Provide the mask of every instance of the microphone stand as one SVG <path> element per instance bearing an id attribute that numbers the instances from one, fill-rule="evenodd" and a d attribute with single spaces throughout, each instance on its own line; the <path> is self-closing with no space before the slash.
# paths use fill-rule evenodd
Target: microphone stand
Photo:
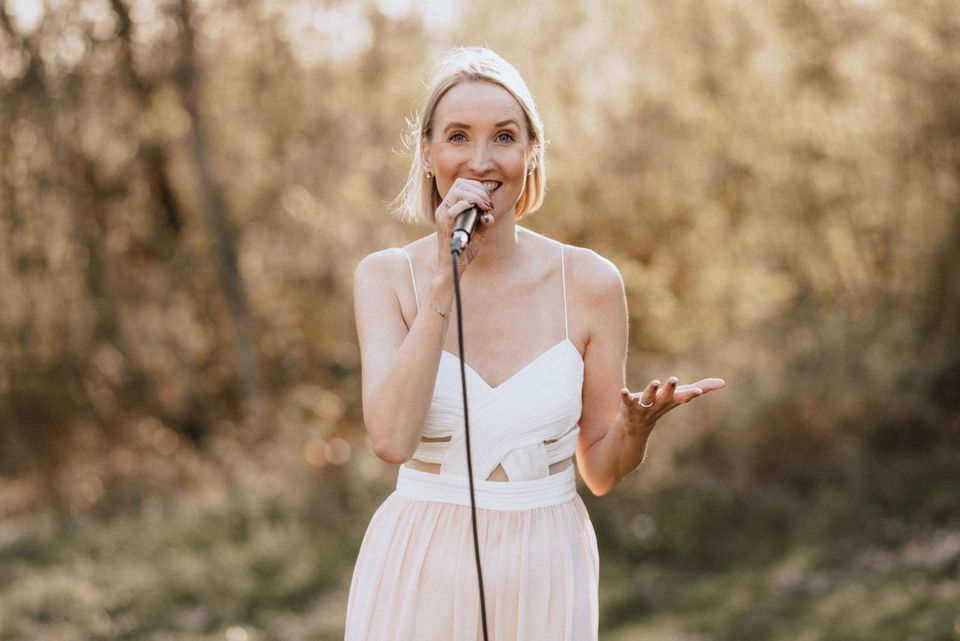
<path id="1" fill-rule="evenodd" d="M 488 635 L 486 610 L 479 545 L 471 451 L 469 427 L 465 362 L 464 355 L 459 264 L 459 257 L 466 245 L 466 240 L 461 241 L 459 230 L 454 234 L 454 238 L 451 244 L 451 251 L 455 292 L 458 338 L 463 402 L 465 439 L 473 537 L 479 590 L 483 640 L 488 641 Z"/>

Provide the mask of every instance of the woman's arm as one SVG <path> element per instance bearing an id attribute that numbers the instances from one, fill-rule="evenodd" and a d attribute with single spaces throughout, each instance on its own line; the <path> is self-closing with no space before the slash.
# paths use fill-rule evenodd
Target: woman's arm
<path id="1" fill-rule="evenodd" d="M 403 463 L 411 457 L 419 444 L 433 392 L 440 359 L 447 321 L 434 308 L 446 311 L 451 308 L 453 293 L 452 277 L 439 275 L 431 282 L 428 300 L 421 300 L 420 311 L 409 329 L 405 326 L 397 293 L 402 277 L 410 288 L 408 266 L 400 250 L 394 249 L 371 254 L 360 262 L 355 272 L 354 287 L 355 314 L 361 354 L 363 407 L 364 421 L 375 453 L 383 460 L 394 463 Z"/>
<path id="2" fill-rule="evenodd" d="M 413 455 L 420 441 L 431 401 L 454 294 L 452 270 L 441 269 L 431 280 L 428 295 L 419 305 L 420 311 L 409 329 L 404 322 L 397 294 L 401 287 L 410 287 L 408 264 L 401 250 L 393 249 L 374 253 L 363 259 L 356 269 L 354 283 L 355 313 L 361 352 L 362 378 L 362 396 L 364 420 L 374 450 L 380 458 L 393 463 L 403 463 Z M 489 195 L 480 181 L 458 177 L 446 192 L 434 215 L 438 265 L 445 265 L 449 258 L 449 243 L 457 214 L 477 205 L 484 212 L 467 248 L 460 257 L 460 270 L 462 275 L 480 250 L 494 220 Z"/>
<path id="3" fill-rule="evenodd" d="M 628 336 L 627 304 L 621 275 L 613 264 L 590 250 L 579 249 L 572 252 L 570 272 L 574 297 L 574 313 L 580 316 L 577 324 L 586 328 L 587 337 L 584 347 L 583 409 L 579 424 L 581 429 L 577 450 L 577 462 L 580 473 L 591 492 L 599 496 L 607 493 L 628 473 L 642 461 L 649 431 L 630 434 L 618 420 L 621 401 L 617 392 L 624 386 Z"/>
<path id="4" fill-rule="evenodd" d="M 584 372 L 583 405 L 577 451 L 578 468 L 588 488 L 597 496 L 606 494 L 643 461 L 648 440 L 658 420 L 668 411 L 704 393 L 724 386 L 723 379 L 703 379 L 692 385 L 679 385 L 676 377 L 670 377 L 662 390 L 660 381 L 653 380 L 641 394 L 632 394 L 624 384 L 628 337 L 628 321 L 625 291 L 620 273 L 613 264 L 590 251 L 580 249 L 572 270 L 575 275 L 576 309 L 586 325 L 587 338 L 584 350 Z"/>

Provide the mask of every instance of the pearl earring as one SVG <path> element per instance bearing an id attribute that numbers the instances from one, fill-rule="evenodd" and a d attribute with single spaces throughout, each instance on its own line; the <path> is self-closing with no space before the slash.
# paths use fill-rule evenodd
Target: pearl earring
<path id="1" fill-rule="evenodd" d="M 428 180 L 433 178 L 433 174 L 429 171 L 428 170 L 425 174 L 425 176 Z"/>

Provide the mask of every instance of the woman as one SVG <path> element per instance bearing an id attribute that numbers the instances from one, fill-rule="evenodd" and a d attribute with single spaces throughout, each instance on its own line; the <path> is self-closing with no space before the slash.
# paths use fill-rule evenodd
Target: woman
<path id="1" fill-rule="evenodd" d="M 412 167 L 399 203 L 406 218 L 434 223 L 437 232 L 403 247 L 374 253 L 359 263 L 355 278 L 356 317 L 362 357 L 364 418 L 372 446 L 379 457 L 400 466 L 397 488 L 373 516 L 360 550 L 351 586 L 346 625 L 346 640 L 472 641 L 481 638 L 480 608 L 471 527 L 456 333 L 447 329 L 455 320 L 449 241 L 455 216 L 476 205 L 482 212 L 481 222 L 461 260 L 462 308 L 480 549 L 490 638 L 499 641 L 582 641 L 598 638 L 598 557 L 593 527 L 575 488 L 572 454 L 585 485 L 597 496 L 607 493 L 642 461 L 648 438 L 658 419 L 675 407 L 724 384 L 720 378 L 680 386 L 674 376 L 663 385 L 655 379 L 639 394 L 624 387 L 628 319 L 623 284 L 616 267 L 590 250 L 567 246 L 518 226 L 519 219 L 542 205 L 545 179 L 543 127 L 528 89 L 514 67 L 488 49 L 466 48 L 454 50 L 436 70 L 427 104 L 417 125 Z"/>

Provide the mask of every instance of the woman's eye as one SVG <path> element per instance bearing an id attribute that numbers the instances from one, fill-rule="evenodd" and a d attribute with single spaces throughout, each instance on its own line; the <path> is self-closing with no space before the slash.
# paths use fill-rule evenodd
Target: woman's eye
<path id="1" fill-rule="evenodd" d="M 497 142 L 511 142 L 515 140 L 512 134 L 505 132 L 501 132 L 497 137 Z"/>
<path id="2" fill-rule="evenodd" d="M 466 138 L 464 134 L 460 132 L 455 132 L 447 139 L 451 142 L 462 142 L 466 140 Z"/>

